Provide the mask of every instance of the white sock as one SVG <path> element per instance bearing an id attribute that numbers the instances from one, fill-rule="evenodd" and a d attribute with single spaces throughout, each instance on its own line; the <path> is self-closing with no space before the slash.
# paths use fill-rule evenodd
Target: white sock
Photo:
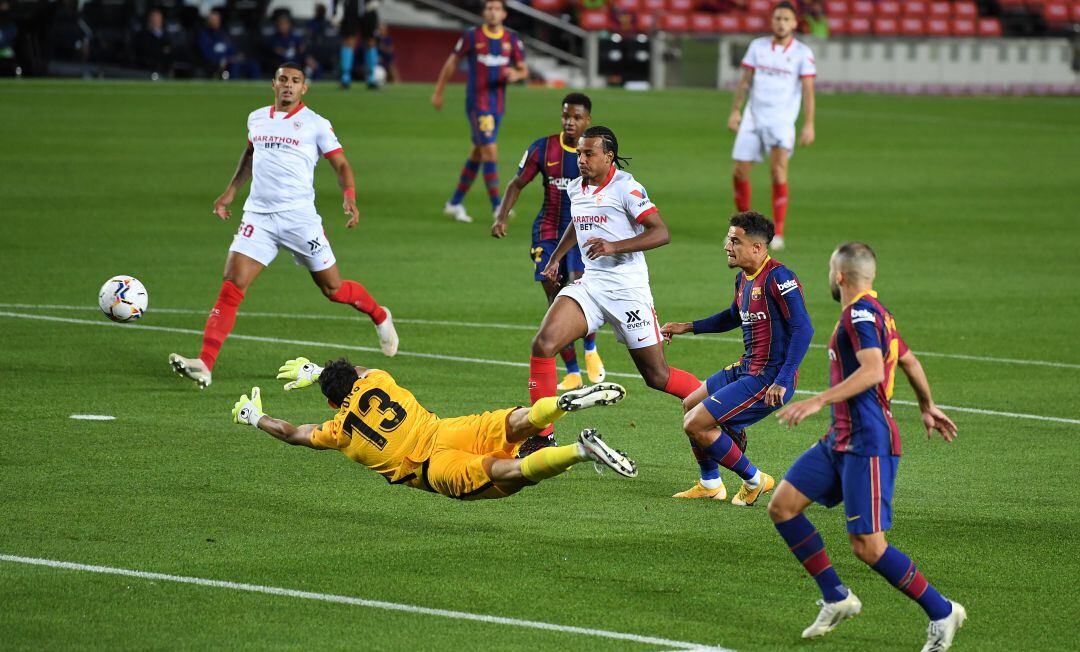
<path id="1" fill-rule="evenodd" d="M 761 482 L 762 478 L 762 473 L 759 469 L 751 480 L 744 481 L 747 486 L 752 489 L 757 488 Z"/>
<path id="2" fill-rule="evenodd" d="M 575 443 L 575 445 L 578 457 L 583 461 L 591 459 L 591 456 L 585 448 L 581 443 Z"/>
<path id="3" fill-rule="evenodd" d="M 707 489 L 714 489 L 719 488 L 722 484 L 722 479 L 718 477 L 714 479 L 700 479 L 701 485 Z"/>

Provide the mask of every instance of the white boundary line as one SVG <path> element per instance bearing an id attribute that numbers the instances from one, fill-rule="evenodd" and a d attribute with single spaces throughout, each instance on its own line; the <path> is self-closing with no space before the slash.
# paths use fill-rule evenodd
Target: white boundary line
<path id="1" fill-rule="evenodd" d="M 1080 364 L 1041 360 L 1007 358 L 926 351 L 915 351 L 916 355 L 969 361 L 1076 369 L 1080 369 Z M 472 328 L 480 328 L 529 331 L 533 332 L 538 328 L 538 324 L 531 325 L 488 322 L 473 322 L 442 320 L 415 319 L 394 317 L 395 323 Z M 248 312 L 240 311 L 237 316 L 257 318 L 275 318 L 302 319 L 326 321 L 355 321 L 356 317 L 352 315 L 315 315 L 300 313 L 262 312 Z M 93 307 L 74 305 L 51 304 L 0 303 L 0 308 L 81 311 L 96 312 Z M 715 335 L 711 334 L 693 337 L 680 337 L 678 343 L 719 341 L 742 343 L 741 337 Z M 153 308 L 150 312 L 166 314 L 185 314 L 204 315 L 208 314 L 206 310 L 200 310 L 176 308 Z M 825 345 L 811 343 L 810 348 L 825 349 Z M 615 335 L 607 330 L 602 330 L 598 333 L 610 336 Z"/>
<path id="2" fill-rule="evenodd" d="M 136 331 L 151 331 L 193 335 L 203 335 L 201 330 L 143 324 L 119 324 L 102 319 L 98 320 L 91 320 L 12 312 L 0 311 L 0 317 L 7 317 L 72 324 L 105 327 L 124 328 Z M 357 345 L 248 335 L 232 333 L 228 338 L 236 340 L 361 351 L 381 354 L 381 349 Z M 983 415 L 1080 425 L 1080 419 L 1068 418 L 967 407 L 946 405 L 938 405 L 943 409 Z M 412 357 L 438 360 L 528 368 L 528 363 L 512 361 L 477 358 L 430 353 L 414 352 L 399 350 L 397 356 Z M 641 378 L 638 374 L 619 372 L 607 372 L 608 376 L 627 378 Z M 900 400 L 892 400 L 895 405 L 917 406 L 916 402 Z M 817 394 L 814 390 L 795 390 L 799 394 Z"/>
<path id="3" fill-rule="evenodd" d="M 697 650 L 717 652 L 735 652 L 727 648 L 712 647 L 701 644 L 613 631 L 480 614 L 359 598 L 349 596 L 303 591 L 285 588 L 142 571 L 37 558 L 0 554 L 0 561 L 53 568 L 123 576 L 143 579 L 178 583 L 295 598 L 454 619 L 618 640 L 682 650 Z"/>

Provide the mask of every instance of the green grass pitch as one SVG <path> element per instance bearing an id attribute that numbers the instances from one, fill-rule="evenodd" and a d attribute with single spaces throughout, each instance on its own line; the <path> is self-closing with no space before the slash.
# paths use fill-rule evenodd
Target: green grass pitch
<path id="1" fill-rule="evenodd" d="M 319 83 L 307 104 L 332 120 L 358 176 L 362 222 L 347 233 L 333 174 L 324 163 L 317 171 L 318 206 L 345 276 L 360 279 L 397 317 L 403 354 L 391 360 L 363 350 L 378 343 L 366 318 L 324 300 L 303 271 L 282 254 L 248 292 L 234 334 L 224 347 L 212 388 L 201 393 L 169 372 L 167 353 L 195 354 L 242 201 L 227 224 L 209 214 L 244 146 L 246 113 L 271 101 L 269 85 L 21 83 L 0 84 L 6 112 L 0 156 L 3 370 L 0 374 L 0 554 L 254 584 L 751 650 L 912 650 L 923 644 L 925 621 L 920 609 L 850 555 L 840 510 L 809 509 L 840 575 L 864 600 L 864 614 L 818 642 L 804 643 L 798 634 L 816 615 L 817 590 L 776 534 L 763 509 L 671 500 L 696 478 L 675 399 L 622 376 L 630 395 L 620 406 L 568 416 L 559 429 L 564 442 L 579 428 L 594 425 L 638 460 L 641 475 L 632 482 L 583 467 L 508 500 L 468 504 L 391 486 L 336 453 L 294 449 L 228 420 L 235 397 L 258 383 L 269 412 L 301 423 L 330 414 L 314 391 L 285 394 L 272 376 L 285 358 L 350 355 L 359 363 L 388 369 L 430 409 L 447 416 L 525 402 L 529 340 L 546 307 L 526 257 L 539 183 L 525 192 L 506 241 L 488 237 L 490 209 L 479 182 L 466 201 L 478 223 L 459 225 L 440 215 L 467 149 L 460 87 L 436 114 L 422 85 L 346 93 Z M 826 380 L 825 342 L 839 312 L 827 291 L 826 262 L 837 242 L 858 238 L 874 244 L 881 260 L 877 288 L 928 371 L 938 402 L 949 406 L 962 434 L 954 445 L 924 439 L 914 407 L 896 405 L 905 445 L 890 537 L 944 594 L 965 604 L 970 616 L 955 649 L 1073 649 L 1080 614 L 1076 477 L 1080 462 L 1080 352 L 1076 345 L 1080 269 L 1077 201 L 1080 100 L 1044 98 L 925 98 L 820 95 L 817 143 L 792 159 L 788 249 L 780 257 L 802 277 L 817 333 L 801 374 L 801 390 L 822 389 Z M 540 649 L 661 650 L 662 645 L 0 561 L 0 631 L 5 649 L 136 648 Z M 594 91 L 594 124 L 608 124 L 672 230 L 672 244 L 647 255 L 661 321 L 704 317 L 730 301 L 731 277 L 720 251 L 731 204 L 727 94 L 697 91 L 637 93 Z M 530 140 L 558 130 L 558 91 L 512 89 L 500 139 L 503 185 Z M 822 415 L 789 432 L 767 421 L 750 430 L 751 459 L 778 477 L 827 427 Z M 111 327 L 93 304 L 100 283 L 120 272 L 138 276 L 150 290 L 150 310 L 138 325 Z M 671 363 L 703 377 L 737 358 L 735 338 L 680 339 L 667 349 Z M 610 372 L 630 374 L 633 365 L 608 332 L 597 340 Z M 755 168 L 754 205 L 768 207 L 768 173 Z M 112 422 L 72 421 L 73 413 L 114 415 Z M 896 398 L 913 398 L 902 380 Z"/>

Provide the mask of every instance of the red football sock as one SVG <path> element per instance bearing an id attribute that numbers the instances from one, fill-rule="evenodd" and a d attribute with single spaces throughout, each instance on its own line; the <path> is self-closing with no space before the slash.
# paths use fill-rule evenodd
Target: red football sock
<path id="1" fill-rule="evenodd" d="M 234 326 L 238 307 L 244 297 L 244 293 L 232 281 L 224 281 L 221 287 L 218 298 L 211 311 L 204 328 L 203 345 L 199 357 L 208 369 L 212 370 L 223 343 Z"/>
<path id="2" fill-rule="evenodd" d="M 547 358 L 530 356 L 530 369 L 529 390 L 531 403 L 548 396 L 555 396 L 557 392 L 557 372 L 556 361 L 554 357 Z M 549 427 L 539 434 L 543 436 L 549 435 L 553 432 L 553 428 Z"/>
<path id="3" fill-rule="evenodd" d="M 369 315 L 376 325 L 381 324 L 386 318 L 386 312 L 374 299 L 360 283 L 350 280 L 343 280 L 341 286 L 336 293 L 328 297 L 332 301 L 351 305 L 358 310 Z"/>
<path id="4" fill-rule="evenodd" d="M 670 366 L 669 371 L 669 378 L 665 387 L 664 391 L 682 399 L 687 397 L 701 386 L 701 382 L 691 373 Z"/>
<path id="5" fill-rule="evenodd" d="M 784 225 L 788 204 L 788 184 L 786 183 L 774 183 L 772 187 L 772 194 L 773 214 L 776 235 L 782 236 L 784 232 Z"/>
<path id="6" fill-rule="evenodd" d="M 749 180 L 743 180 L 733 177 L 734 198 L 736 207 L 738 211 L 746 211 L 750 210 L 751 204 L 751 185 Z"/>

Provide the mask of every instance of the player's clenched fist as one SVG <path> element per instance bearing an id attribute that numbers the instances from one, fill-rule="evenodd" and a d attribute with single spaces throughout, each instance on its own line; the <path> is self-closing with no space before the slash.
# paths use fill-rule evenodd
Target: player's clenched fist
<path id="1" fill-rule="evenodd" d="M 304 357 L 287 360 L 279 369 L 279 373 L 275 378 L 293 381 L 284 385 L 285 391 L 306 387 L 311 385 L 318 380 L 322 372 L 323 368 Z"/>
<path id="2" fill-rule="evenodd" d="M 674 336 L 693 332 L 693 324 L 689 322 L 667 322 L 660 328 L 660 332 L 665 341 L 670 342 Z"/>
<path id="3" fill-rule="evenodd" d="M 251 425 L 257 427 L 260 419 L 264 416 L 262 409 L 261 396 L 261 391 L 259 387 L 252 387 L 250 399 L 246 394 L 241 396 L 239 400 L 234 404 L 232 411 L 232 416 L 234 423 Z"/>
<path id="4" fill-rule="evenodd" d="M 601 257 L 613 255 L 617 253 L 615 244 L 609 241 L 596 237 L 587 239 L 584 246 L 586 255 L 590 260 L 595 260 Z"/>
<path id="5" fill-rule="evenodd" d="M 737 132 L 741 121 L 741 113 L 737 110 L 733 110 L 729 116 L 728 124 L 727 125 L 729 130 L 733 132 Z"/>

